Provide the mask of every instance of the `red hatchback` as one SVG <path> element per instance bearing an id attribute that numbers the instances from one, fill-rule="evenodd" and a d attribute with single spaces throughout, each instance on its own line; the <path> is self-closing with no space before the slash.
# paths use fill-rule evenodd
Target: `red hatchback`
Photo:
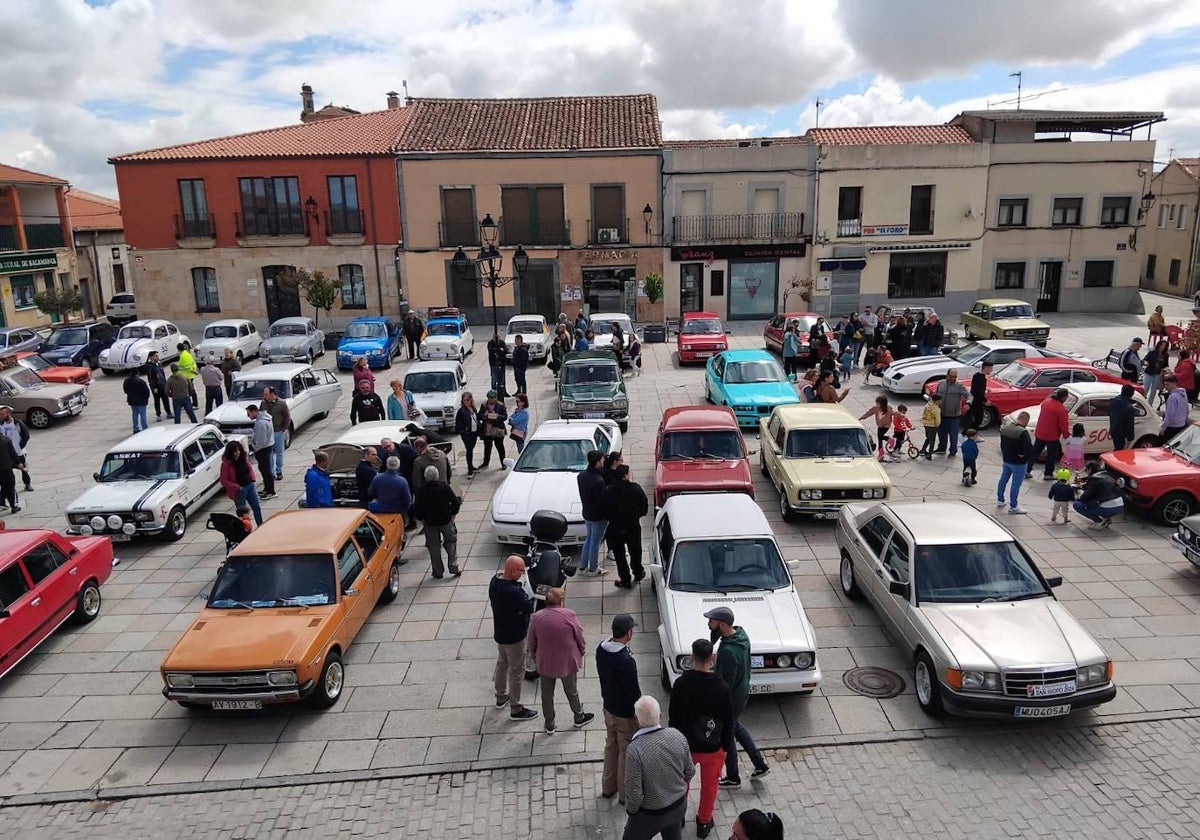
<path id="1" fill-rule="evenodd" d="M 108 580 L 113 566 L 112 542 L 106 537 L 69 537 L 44 529 L 0 530 L 0 678 L 11 670 L 69 618 L 81 623 L 88 623 L 99 615 L 101 603 L 100 586 Z"/>
<path id="2" fill-rule="evenodd" d="M 1200 510 L 1200 427 L 1193 424 L 1183 430 L 1164 446 L 1102 453 L 1099 458 L 1122 492 L 1126 506 L 1146 513 L 1160 523 L 1175 527 L 1184 519 Z"/>
<path id="3" fill-rule="evenodd" d="M 778 314 L 768 321 L 764 328 L 764 343 L 767 350 L 782 354 L 782 345 L 786 324 L 793 321 L 797 322 L 797 330 L 801 346 L 800 357 L 807 357 L 809 353 L 809 333 L 820 315 L 810 312 L 788 312 Z"/>
<path id="4" fill-rule="evenodd" d="M 729 347 L 725 330 L 718 314 L 714 312 L 690 312 L 683 314 L 677 334 L 677 350 L 679 363 L 702 362 Z"/>
<path id="5" fill-rule="evenodd" d="M 35 371 L 44 381 L 56 383 L 89 385 L 92 380 L 92 370 L 86 366 L 56 365 L 39 354 L 32 352 L 22 352 L 16 354 L 19 365 Z"/>
<path id="6" fill-rule="evenodd" d="M 739 492 L 754 497 L 754 490 L 747 450 L 733 411 L 729 407 L 709 406 L 680 406 L 667 409 L 664 413 L 656 439 L 654 489 L 655 505 L 661 507 L 669 496 L 683 493 L 714 492 Z"/>

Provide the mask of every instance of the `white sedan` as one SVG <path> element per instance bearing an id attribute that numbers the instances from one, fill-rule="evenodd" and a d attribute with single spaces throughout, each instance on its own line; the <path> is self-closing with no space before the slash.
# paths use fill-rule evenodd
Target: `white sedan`
<path id="1" fill-rule="evenodd" d="M 612 324 L 618 324 L 623 334 L 627 336 L 635 331 L 634 326 L 629 316 L 623 313 L 594 313 L 590 315 L 589 329 L 593 330 L 595 340 L 592 349 L 599 349 L 609 347 L 612 343 Z M 627 337 L 624 342 L 628 344 Z"/>
<path id="2" fill-rule="evenodd" d="M 253 322 L 245 319 L 216 320 L 205 325 L 202 341 L 193 350 L 197 363 L 219 363 L 223 359 L 225 350 L 232 350 L 239 363 L 258 354 L 262 337 Z"/>
<path id="3" fill-rule="evenodd" d="M 106 375 L 113 375 L 119 372 L 144 366 L 151 352 L 157 352 L 161 363 L 165 364 L 179 358 L 178 344 L 190 342 L 186 335 L 182 334 L 174 324 L 160 319 L 147 319 L 130 322 L 121 328 L 111 346 L 100 352 L 99 359 L 101 368 Z"/>
<path id="4" fill-rule="evenodd" d="M 519 335 L 528 349 L 530 361 L 534 362 L 547 360 L 553 336 L 545 318 L 540 315 L 517 315 L 509 319 L 505 337 L 507 358 L 511 361 L 515 347 L 515 339 Z"/>
<path id="5" fill-rule="evenodd" d="M 984 363 L 992 363 L 997 370 L 1015 360 L 1028 357 L 1080 358 L 1059 353 L 1016 340 L 991 339 L 968 343 L 947 354 L 911 357 L 894 362 L 884 371 L 881 383 L 885 390 L 896 394 L 915 395 L 920 394 L 928 383 L 943 380 L 950 369 L 957 369 L 959 381 L 967 385 L 972 375 L 980 370 Z"/>
<path id="6" fill-rule="evenodd" d="M 247 406 L 261 405 L 263 392 L 267 386 L 272 386 L 288 408 L 292 425 L 284 431 L 285 448 L 289 447 L 294 433 L 311 419 L 325 417 L 336 405 L 341 395 L 342 386 L 339 380 L 327 370 L 313 368 L 306 364 L 270 364 L 235 373 L 229 399 L 206 415 L 205 421 L 218 426 L 223 432 L 249 434 L 252 425 L 246 413 Z"/>
<path id="7" fill-rule="evenodd" d="M 1112 399 L 1120 393 L 1122 385 L 1114 383 L 1098 383 L 1073 383 L 1061 386 L 1069 395 L 1064 404 L 1068 413 L 1068 422 L 1072 427 L 1077 423 L 1083 425 L 1085 432 L 1085 453 L 1090 456 L 1113 450 L 1109 427 L 1109 411 Z M 1158 446 L 1161 420 L 1142 394 L 1135 391 L 1133 396 L 1135 421 L 1133 438 L 1128 445 L 1134 448 Z M 1041 411 L 1038 405 L 1020 411 L 1028 412 L 1030 416 L 1028 427 L 1034 429 Z M 1019 412 L 1010 413 L 1009 419 L 1014 419 Z"/>
<path id="8" fill-rule="evenodd" d="M 622 435 L 615 421 L 608 420 L 550 420 L 542 422 L 529 437 L 521 454 L 514 462 L 507 460 L 508 475 L 494 493 L 491 502 L 492 527 L 498 542 L 506 544 L 521 544 L 529 533 L 531 516 L 540 509 L 552 509 L 563 513 L 568 521 L 568 531 L 561 543 L 566 544 L 583 544 L 585 531 L 577 482 L 578 474 L 587 468 L 587 453 L 593 449 L 604 453 L 621 449 Z"/>

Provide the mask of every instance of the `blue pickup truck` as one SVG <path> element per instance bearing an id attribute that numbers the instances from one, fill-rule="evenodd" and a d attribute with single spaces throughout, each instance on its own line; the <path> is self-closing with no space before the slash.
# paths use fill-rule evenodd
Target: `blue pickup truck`
<path id="1" fill-rule="evenodd" d="M 348 325 L 339 343 L 336 354 L 338 370 L 350 370 L 358 357 L 366 357 L 370 369 L 390 368 L 394 358 L 400 349 L 402 340 L 400 325 L 387 316 L 360 316 L 352 320 Z"/>

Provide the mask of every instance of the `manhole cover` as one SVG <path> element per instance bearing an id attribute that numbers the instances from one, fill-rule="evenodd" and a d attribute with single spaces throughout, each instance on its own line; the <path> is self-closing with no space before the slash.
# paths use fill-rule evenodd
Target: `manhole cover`
<path id="1" fill-rule="evenodd" d="M 874 698 L 885 699 L 894 697 L 904 692 L 906 684 L 903 678 L 898 674 L 890 670 L 878 667 L 869 666 L 854 668 L 843 673 L 843 681 L 846 686 L 858 694 Z"/>

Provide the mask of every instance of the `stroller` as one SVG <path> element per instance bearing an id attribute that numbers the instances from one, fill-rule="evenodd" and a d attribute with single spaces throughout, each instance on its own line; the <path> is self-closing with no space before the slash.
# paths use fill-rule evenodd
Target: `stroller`
<path id="1" fill-rule="evenodd" d="M 225 537 L 226 556 L 249 535 L 245 526 L 238 516 L 226 513 L 211 513 L 206 524 L 207 529 L 220 532 Z"/>

